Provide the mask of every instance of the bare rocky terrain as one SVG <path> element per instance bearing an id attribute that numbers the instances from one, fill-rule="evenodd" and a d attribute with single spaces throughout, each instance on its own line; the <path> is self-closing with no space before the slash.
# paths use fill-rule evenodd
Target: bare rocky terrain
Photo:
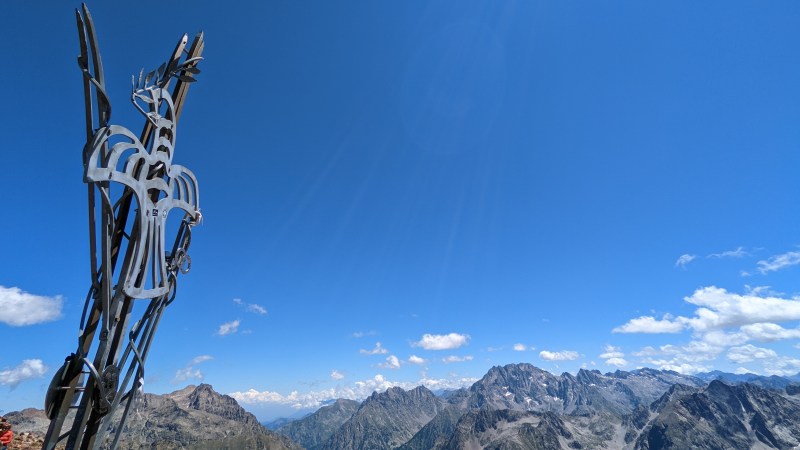
<path id="1" fill-rule="evenodd" d="M 217 393 L 207 383 L 196 386 L 190 386 L 167 395 L 143 394 L 137 402 L 126 424 L 118 450 L 162 449 L 167 450 L 187 448 L 217 450 L 252 449 L 271 450 L 298 450 L 302 448 L 286 437 L 264 428 L 253 415 L 245 410 L 231 397 Z M 14 425 L 15 441 L 11 448 L 15 450 L 31 448 L 27 441 L 42 438 L 46 433 L 49 421 L 41 410 L 27 409 L 22 411 L 6 414 L 7 419 Z M 34 449 L 42 448 L 40 443 Z"/>
<path id="2" fill-rule="evenodd" d="M 231 397 L 217 393 L 208 385 L 190 386 L 166 395 L 144 394 L 138 401 L 124 429 L 120 450 L 162 449 L 367 450 L 471 450 L 606 449 L 610 450 L 723 449 L 800 449 L 800 387 L 794 379 L 709 373 L 706 378 L 686 376 L 674 372 L 645 369 L 607 373 L 583 370 L 575 374 L 554 375 L 528 364 L 512 364 L 491 368 L 483 378 L 470 387 L 439 396 L 422 386 L 407 391 L 397 387 L 374 393 L 362 402 L 340 399 L 299 420 L 286 419 L 276 433 L 267 429 Z M 42 410 L 28 409 L 6 415 L 15 430 L 14 450 L 41 449 L 41 440 L 49 423 Z"/>

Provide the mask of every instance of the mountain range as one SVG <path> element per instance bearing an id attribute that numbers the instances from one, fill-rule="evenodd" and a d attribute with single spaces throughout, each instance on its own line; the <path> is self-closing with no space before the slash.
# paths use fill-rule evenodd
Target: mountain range
<path id="1" fill-rule="evenodd" d="M 200 449 L 338 450 L 607 449 L 653 450 L 662 449 L 791 449 L 800 447 L 800 383 L 791 378 L 728 374 L 717 372 L 688 376 L 669 371 L 646 369 L 608 373 L 586 370 L 555 375 L 526 363 L 493 367 L 474 385 L 439 396 L 422 386 L 407 391 L 396 386 L 384 392 L 376 392 L 362 402 L 340 399 L 302 418 L 274 421 L 272 432 L 228 396 L 217 393 L 209 385 L 191 386 L 166 395 L 144 394 L 127 423 L 120 450 L 193 448 Z M 18 433 L 29 432 L 36 436 L 44 434 L 48 423 L 42 411 L 29 409 L 6 415 Z"/>

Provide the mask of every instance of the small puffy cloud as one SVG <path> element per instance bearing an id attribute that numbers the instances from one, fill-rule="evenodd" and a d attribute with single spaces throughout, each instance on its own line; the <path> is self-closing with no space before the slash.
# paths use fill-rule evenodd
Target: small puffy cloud
<path id="1" fill-rule="evenodd" d="M 24 326 L 53 321 L 60 318 L 62 309 L 63 301 L 61 296 L 49 297 L 36 295 L 23 291 L 17 287 L 5 287 L 0 284 L 0 322 L 5 323 L 11 326 Z"/>
<path id="2" fill-rule="evenodd" d="M 386 358 L 386 362 L 378 365 L 379 367 L 389 369 L 399 369 L 400 367 L 400 363 L 399 359 L 395 356 L 391 355 Z"/>
<path id="3" fill-rule="evenodd" d="M 426 360 L 422 358 L 415 355 L 411 355 L 408 359 L 408 362 L 414 364 L 422 364 L 426 363 Z"/>
<path id="4" fill-rule="evenodd" d="M 20 383 L 27 380 L 41 377 L 47 372 L 48 368 L 41 359 L 24 359 L 17 367 L 0 370 L 0 385 L 7 385 L 13 388 L 17 386 Z"/>
<path id="5" fill-rule="evenodd" d="M 177 383 L 191 379 L 195 379 L 201 382 L 204 378 L 204 375 L 200 370 L 190 366 L 177 370 L 175 376 L 172 383 Z"/>
<path id="6" fill-rule="evenodd" d="M 776 271 L 795 265 L 800 264 L 800 251 L 793 251 L 782 254 L 773 256 L 765 260 L 757 261 L 758 268 L 757 269 L 760 273 L 765 274 L 769 272 Z"/>
<path id="7" fill-rule="evenodd" d="M 628 363 L 625 359 L 621 358 L 610 358 L 605 361 L 605 362 L 608 366 L 609 365 L 617 367 L 625 367 Z"/>
<path id="8" fill-rule="evenodd" d="M 604 349 L 604 353 L 602 353 L 599 357 L 603 359 L 616 358 L 621 358 L 625 356 L 620 350 L 621 348 L 610 345 L 606 345 Z"/>
<path id="9" fill-rule="evenodd" d="M 341 380 L 345 378 L 345 377 L 346 376 L 337 370 L 335 369 L 331 371 L 330 376 L 332 379 L 337 380 Z"/>
<path id="10" fill-rule="evenodd" d="M 527 350 L 527 346 L 526 345 L 521 343 L 518 343 L 513 345 L 513 350 L 516 351 L 522 352 Z"/>
<path id="11" fill-rule="evenodd" d="M 216 334 L 220 336 L 224 336 L 230 334 L 236 333 L 240 324 L 240 320 L 237 319 L 233 321 L 225 323 L 219 326 L 218 330 Z"/>
<path id="12" fill-rule="evenodd" d="M 778 356 L 776 352 L 770 349 L 756 347 L 752 345 L 748 344 L 742 346 L 730 348 L 727 354 L 728 359 L 736 363 L 740 364 L 754 361 L 755 360 L 772 359 Z"/>
<path id="13" fill-rule="evenodd" d="M 419 341 L 411 344 L 415 347 L 420 347 L 427 350 L 450 350 L 458 348 L 468 343 L 470 336 L 465 334 L 451 333 L 444 335 L 425 334 Z"/>
<path id="14" fill-rule="evenodd" d="M 740 375 L 747 374 L 751 374 L 754 373 L 750 370 L 746 368 L 742 367 L 739 367 L 734 370 L 734 373 Z"/>
<path id="15" fill-rule="evenodd" d="M 719 259 L 726 258 L 741 258 L 750 254 L 744 250 L 744 247 L 740 246 L 733 250 L 725 251 L 718 253 L 713 253 L 706 256 L 709 258 L 715 258 Z"/>
<path id="16" fill-rule="evenodd" d="M 381 354 L 385 354 L 388 353 L 388 350 L 382 346 L 381 342 L 376 342 L 374 349 L 370 350 L 362 349 L 361 348 L 359 352 L 362 354 L 371 355 Z"/>
<path id="17" fill-rule="evenodd" d="M 679 267 L 685 269 L 686 265 L 688 264 L 696 258 L 696 255 L 686 254 L 684 254 L 679 257 L 675 263 L 675 267 Z"/>
<path id="18" fill-rule="evenodd" d="M 544 360 L 551 361 L 556 361 L 575 360 L 579 358 L 578 352 L 572 351 L 559 351 L 553 352 L 544 350 L 539 353 L 540 358 Z"/>
<path id="19" fill-rule="evenodd" d="M 663 318 L 659 320 L 651 316 L 642 316 L 631 320 L 625 324 L 617 327 L 611 331 L 615 333 L 648 333 L 652 334 L 663 333 L 679 333 L 685 328 L 684 324 L 678 321 L 674 321 L 667 318 Z"/>
<path id="20" fill-rule="evenodd" d="M 213 357 L 209 355 L 201 355 L 192 359 L 186 367 L 177 370 L 172 382 L 174 384 L 188 380 L 193 379 L 200 381 L 204 380 L 204 374 L 193 366 L 213 359 Z"/>
<path id="21" fill-rule="evenodd" d="M 625 354 L 621 352 L 619 347 L 615 347 L 611 345 L 606 345 L 603 353 L 599 357 L 605 360 L 605 364 L 618 367 L 625 367 L 628 363 L 624 358 Z"/>
<path id="22" fill-rule="evenodd" d="M 446 364 L 453 363 L 470 361 L 474 359 L 473 356 L 469 355 L 465 356 L 458 356 L 453 355 L 443 358 L 442 361 Z"/>
<path id="23" fill-rule="evenodd" d="M 257 314 L 262 315 L 267 315 L 267 310 L 263 307 L 257 304 L 253 303 L 246 303 L 242 301 L 242 300 L 238 298 L 233 298 L 233 302 L 243 307 L 246 311 Z"/>
<path id="24" fill-rule="evenodd" d="M 447 389 L 456 389 L 471 386 L 478 378 L 453 377 L 440 379 L 430 379 L 425 377 L 415 382 L 396 382 L 388 380 L 383 375 L 377 374 L 374 378 L 355 382 L 348 386 L 344 386 L 318 391 L 313 391 L 302 393 L 294 391 L 286 395 L 266 390 L 260 391 L 253 389 L 240 392 L 233 392 L 228 394 L 242 404 L 254 405 L 258 404 L 265 405 L 274 404 L 287 405 L 297 409 L 304 408 L 318 408 L 335 399 L 342 398 L 361 401 L 370 396 L 374 392 L 382 392 L 392 387 L 399 387 L 408 390 L 420 385 L 432 390 Z"/>

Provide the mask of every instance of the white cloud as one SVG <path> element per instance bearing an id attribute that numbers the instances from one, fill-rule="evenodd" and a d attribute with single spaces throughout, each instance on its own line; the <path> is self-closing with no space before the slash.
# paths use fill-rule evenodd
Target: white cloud
<path id="1" fill-rule="evenodd" d="M 625 356 L 623 352 L 621 352 L 619 347 L 617 347 L 610 345 L 606 345 L 604 349 L 604 353 L 598 356 L 603 359 L 616 358 L 622 358 Z"/>
<path id="2" fill-rule="evenodd" d="M 518 343 L 513 345 L 513 350 L 516 351 L 523 352 L 527 350 L 527 346 L 526 345 L 521 343 Z"/>
<path id="3" fill-rule="evenodd" d="M 759 272 L 763 274 L 773 271 L 777 271 L 790 266 L 800 264 L 800 251 L 794 251 L 770 257 L 768 260 L 762 260 L 757 262 Z"/>
<path id="4" fill-rule="evenodd" d="M 241 403 L 250 405 L 261 404 L 275 404 L 288 405 L 294 408 L 318 408 L 331 400 L 341 398 L 362 401 L 376 391 L 382 392 L 391 387 L 400 387 L 406 390 L 412 389 L 417 386 L 422 385 L 432 390 L 447 389 L 456 389 L 471 386 L 478 378 L 454 377 L 442 379 L 433 379 L 423 378 L 414 383 L 402 382 L 396 382 L 388 380 L 382 375 L 378 374 L 374 378 L 362 381 L 358 381 L 349 386 L 344 386 L 318 391 L 312 391 L 304 393 L 293 391 L 287 395 L 269 391 L 260 391 L 253 389 L 241 392 L 233 392 L 228 394 Z"/>
<path id="5" fill-rule="evenodd" d="M 12 287 L 8 288 L 0 285 L 0 322 L 12 326 L 24 326 L 53 321 L 60 318 L 62 309 L 63 301 L 61 296 L 50 297 L 34 295 L 26 292 L 17 287 Z"/>
<path id="6" fill-rule="evenodd" d="M 608 365 L 619 367 L 623 367 L 627 366 L 628 362 L 625 359 L 621 358 L 609 358 L 604 362 Z"/>
<path id="7" fill-rule="evenodd" d="M 230 334 L 236 333 L 240 324 L 240 320 L 235 320 L 230 322 L 224 323 L 220 325 L 216 334 L 220 336 L 224 336 Z"/>
<path id="8" fill-rule="evenodd" d="M 701 331 L 766 322 L 783 322 L 793 320 L 800 320 L 800 301 L 771 297 L 761 297 L 753 295 L 742 295 L 731 293 L 721 288 L 711 286 L 696 290 L 690 297 L 685 298 L 685 301 L 700 307 L 695 311 L 696 317 L 687 319 L 683 318 L 678 318 L 697 331 Z"/>
<path id="9" fill-rule="evenodd" d="M 748 344 L 743 346 L 735 347 L 730 348 L 727 354 L 728 359 L 739 364 L 750 362 L 759 359 L 770 359 L 777 358 L 777 353 L 770 349 L 756 347 L 752 345 Z"/>
<path id="10" fill-rule="evenodd" d="M 465 334 L 451 333 L 445 335 L 424 334 L 418 342 L 412 343 L 412 346 L 417 347 L 421 347 L 427 350 L 449 350 L 458 348 L 468 343 L 470 336 Z"/>
<path id="11" fill-rule="evenodd" d="M 790 376 L 797 374 L 800 370 L 800 359 L 785 357 L 779 357 L 774 360 L 765 362 L 764 367 L 765 372 L 767 375 Z"/>
<path id="12" fill-rule="evenodd" d="M 726 258 L 741 258 L 750 254 L 744 250 L 744 247 L 740 246 L 736 250 L 722 251 L 724 252 L 710 254 L 706 257 L 711 258 L 719 258 L 717 259 Z"/>
<path id="13" fill-rule="evenodd" d="M 741 375 L 744 374 L 750 374 L 754 373 L 750 370 L 746 368 L 742 367 L 739 367 L 733 371 L 735 372 L 733 373 Z"/>
<path id="14" fill-rule="evenodd" d="M 19 365 L 13 368 L 0 371 L 0 385 L 7 385 L 13 388 L 17 386 L 20 383 L 27 380 L 41 377 L 47 372 L 48 368 L 41 359 L 27 359 L 22 361 Z"/>
<path id="15" fill-rule="evenodd" d="M 469 355 L 461 357 L 459 356 L 452 355 L 444 358 L 442 360 L 445 364 L 470 361 L 474 359 L 473 356 Z"/>
<path id="16" fill-rule="evenodd" d="M 195 379 L 201 382 L 204 378 L 204 374 L 193 366 L 214 359 L 211 355 L 199 355 L 191 360 L 187 366 L 176 371 L 176 373 L 172 383 L 175 384 L 191 379 Z"/>
<path id="17" fill-rule="evenodd" d="M 638 317 L 611 331 L 621 333 L 676 333 L 688 327 L 700 334 L 727 328 L 759 324 L 769 324 L 758 327 L 742 328 L 746 333 L 749 328 L 751 334 L 766 333 L 775 323 L 800 320 L 800 302 L 796 299 L 786 299 L 773 296 L 761 296 L 750 294 L 742 295 L 729 292 L 724 289 L 711 286 L 698 289 L 690 296 L 683 298 L 686 302 L 697 306 L 694 317 L 677 317 L 673 319 L 667 315 L 661 321 L 649 316 Z M 782 336 L 793 337 L 793 331 L 788 330 L 776 334 L 772 333 L 774 338 Z"/>
<path id="18" fill-rule="evenodd" d="M 242 301 L 242 300 L 238 298 L 233 298 L 233 302 L 245 308 L 246 311 L 257 314 L 261 315 L 265 315 L 268 313 L 266 308 L 254 303 L 246 303 Z"/>
<path id="19" fill-rule="evenodd" d="M 675 263 L 675 267 L 680 267 L 684 269 L 685 269 L 686 265 L 696 258 L 696 255 L 684 254 L 679 257 Z"/>
<path id="20" fill-rule="evenodd" d="M 556 361 L 575 360 L 579 358 L 578 352 L 572 351 L 559 351 L 553 352 L 544 350 L 539 353 L 540 358 L 549 361 Z"/>
<path id="21" fill-rule="evenodd" d="M 399 359 L 395 356 L 391 355 L 386 358 L 386 363 L 384 363 L 378 364 L 379 367 L 389 369 L 399 369 L 400 367 L 400 363 Z"/>
<path id="22" fill-rule="evenodd" d="M 707 372 L 711 370 L 711 366 L 700 364 L 692 364 L 688 363 L 676 364 L 662 363 L 664 364 L 655 364 L 656 368 L 663 370 L 668 370 L 676 372 L 685 375 L 693 375 L 702 372 Z"/>
<path id="23" fill-rule="evenodd" d="M 631 353 L 635 356 L 640 357 L 647 357 L 654 356 L 660 354 L 660 351 L 651 346 L 644 346 L 640 351 Z"/>
<path id="24" fill-rule="evenodd" d="M 192 360 L 189 365 L 194 365 L 214 359 L 213 358 L 213 357 L 209 355 L 201 355 L 192 359 Z"/>
<path id="25" fill-rule="evenodd" d="M 345 377 L 346 376 L 337 370 L 335 369 L 331 371 L 330 376 L 332 379 L 337 380 L 341 380 L 345 378 Z"/>
<path id="26" fill-rule="evenodd" d="M 751 339 L 747 334 L 740 332 L 727 332 L 723 330 L 713 330 L 703 333 L 697 333 L 696 336 L 700 338 L 700 340 L 714 347 L 720 347 L 720 348 L 729 346 L 740 345 Z"/>
<path id="27" fill-rule="evenodd" d="M 759 341 L 775 341 L 780 340 L 800 338 L 800 329 L 796 328 L 792 329 L 787 329 L 773 323 L 757 323 L 753 324 L 745 325 L 740 328 L 743 333 L 751 339 Z"/>
<path id="28" fill-rule="evenodd" d="M 652 334 L 659 333 L 679 333 L 685 328 L 684 324 L 677 321 L 673 321 L 667 318 L 663 318 L 658 320 L 651 316 L 642 316 L 631 320 L 625 324 L 617 327 L 611 331 L 615 333 L 648 333 Z"/>
<path id="29" fill-rule="evenodd" d="M 633 353 L 634 355 L 642 358 L 641 361 L 648 366 L 664 370 L 670 370 L 685 374 L 692 374 L 700 372 L 709 371 L 710 367 L 706 363 L 717 358 L 717 357 L 725 348 L 705 341 L 692 341 L 685 345 L 679 346 L 668 344 L 660 347 L 656 349 L 650 346 L 645 347 L 638 352 Z"/>
<path id="30" fill-rule="evenodd" d="M 191 379 L 195 379 L 201 382 L 204 378 L 203 372 L 190 366 L 177 370 L 175 376 L 172 383 L 177 383 Z"/>
<path id="31" fill-rule="evenodd" d="M 255 313 L 261 315 L 265 315 L 267 314 L 267 310 L 263 307 L 257 304 L 250 304 L 246 307 L 247 311 Z"/>
<path id="32" fill-rule="evenodd" d="M 426 360 L 422 358 L 415 355 L 412 355 L 408 358 L 408 362 L 414 364 L 422 364 L 426 363 Z"/>
<path id="33" fill-rule="evenodd" d="M 365 336 L 371 336 L 377 334 L 375 331 L 371 330 L 366 332 L 361 331 L 357 331 L 351 334 L 355 338 L 361 338 Z"/>
<path id="34" fill-rule="evenodd" d="M 621 348 L 610 345 L 606 345 L 603 353 L 599 355 L 600 358 L 604 359 L 606 364 L 611 366 L 622 367 L 626 366 L 628 363 L 624 358 L 625 354 L 619 349 Z"/>
<path id="35" fill-rule="evenodd" d="M 371 355 L 381 354 L 385 354 L 389 351 L 383 347 L 381 343 L 382 342 L 376 342 L 375 348 L 371 350 L 362 349 L 361 348 L 359 352 L 362 354 Z"/>

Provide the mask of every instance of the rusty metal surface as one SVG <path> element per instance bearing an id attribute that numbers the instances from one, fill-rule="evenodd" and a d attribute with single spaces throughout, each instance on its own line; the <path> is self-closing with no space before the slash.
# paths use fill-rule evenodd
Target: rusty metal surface
<path id="1" fill-rule="evenodd" d="M 42 448 L 48 450 L 65 441 L 67 449 L 112 449 L 117 447 L 127 417 L 144 381 L 146 359 L 164 309 L 175 299 L 178 273 L 187 273 L 191 263 L 188 252 L 193 228 L 201 219 L 197 179 L 189 169 L 173 163 L 176 138 L 176 128 L 189 86 L 195 79 L 203 48 L 203 35 L 199 32 L 187 50 L 188 36 L 182 36 L 168 60 L 154 71 L 133 78 L 131 101 L 146 121 L 139 136 L 123 126 L 110 124 L 111 102 L 107 94 L 96 32 L 89 10 L 84 5 L 76 13 L 80 50 L 78 61 L 84 80 L 87 141 L 83 151 L 84 179 L 88 187 L 91 283 L 80 322 L 77 350 L 68 356 L 53 378 L 45 400 L 45 410 L 51 422 Z M 169 248 L 166 239 L 167 219 L 173 210 L 183 214 L 174 241 Z M 143 314 L 134 322 L 134 306 L 146 302 Z M 72 409 L 76 412 L 71 427 L 65 427 L 65 420 Z"/>

